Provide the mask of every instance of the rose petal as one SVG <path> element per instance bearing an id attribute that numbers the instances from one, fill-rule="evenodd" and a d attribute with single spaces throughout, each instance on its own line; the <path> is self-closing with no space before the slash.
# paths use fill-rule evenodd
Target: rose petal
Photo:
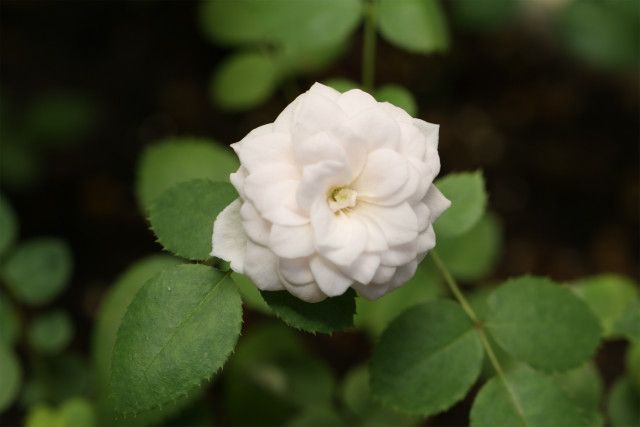
<path id="1" fill-rule="evenodd" d="M 268 133 L 261 133 L 257 135 L 247 135 L 244 139 L 237 143 L 231 144 L 231 146 L 237 154 L 242 165 L 251 173 L 258 171 L 260 168 L 270 166 L 274 164 L 283 163 L 291 165 L 295 164 L 290 134 L 286 133 L 278 132 L 277 133 L 272 132 Z"/>
<path id="2" fill-rule="evenodd" d="M 317 284 L 313 282 L 308 284 L 299 286 L 295 285 L 285 282 L 284 285 L 289 292 L 293 295 L 302 300 L 311 303 L 315 303 L 320 302 L 327 298 L 327 295 L 319 288 Z"/>
<path id="3" fill-rule="evenodd" d="M 342 267 L 338 266 L 341 272 L 355 281 L 362 283 L 369 283 L 373 278 L 380 264 L 381 260 L 380 256 L 376 254 L 369 254 L 365 253 L 360 256 L 351 264 L 347 267 Z"/>
<path id="4" fill-rule="evenodd" d="M 281 276 L 287 281 L 296 286 L 305 285 L 314 281 L 314 279 L 309 265 L 310 261 L 310 257 L 306 257 L 302 258 L 291 259 L 281 258 L 279 260 L 279 268 Z"/>
<path id="5" fill-rule="evenodd" d="M 406 203 L 391 207 L 384 207 L 366 203 L 362 203 L 356 210 L 357 215 L 365 216 L 379 227 L 385 237 L 386 241 L 390 246 L 399 245 L 416 239 L 418 234 L 417 218 L 412 208 Z"/>
<path id="6" fill-rule="evenodd" d="M 316 201 L 313 206 L 311 212 L 311 219 L 314 230 L 314 235 L 318 252 L 336 264 L 343 266 L 349 266 L 364 250 L 367 243 L 367 231 L 366 227 L 356 215 L 348 215 L 342 212 L 334 213 L 330 211 L 325 201 Z"/>
<path id="7" fill-rule="evenodd" d="M 211 255 L 230 262 L 233 270 L 242 274 L 243 272 L 245 257 L 245 252 L 247 244 L 247 238 L 242 223 L 240 214 L 241 200 L 237 198 L 220 212 L 214 222 L 212 238 L 212 250 Z"/>
<path id="8" fill-rule="evenodd" d="M 278 263 L 278 259 L 274 253 L 266 248 L 249 241 L 248 240 L 245 258 L 244 274 L 251 279 L 256 286 L 262 290 L 282 290 L 284 287 L 279 278 L 277 269 Z"/>
<path id="9" fill-rule="evenodd" d="M 275 224 L 271 227 L 268 247 L 277 255 L 284 258 L 296 258 L 309 256 L 315 252 L 313 237 L 313 230 L 309 224 L 297 226 L 286 226 Z"/>
<path id="10" fill-rule="evenodd" d="M 423 201 L 426 204 L 430 211 L 430 222 L 432 223 L 447 209 L 451 206 L 451 202 L 445 197 L 435 185 L 431 185 L 428 190 Z"/>
<path id="11" fill-rule="evenodd" d="M 344 111 L 348 116 L 352 116 L 362 111 L 377 105 L 376 100 L 369 94 L 359 89 L 352 89 L 340 95 L 336 102 Z"/>
<path id="12" fill-rule="evenodd" d="M 415 239 L 404 244 L 390 247 L 389 249 L 381 254 L 381 264 L 386 266 L 397 267 L 401 266 L 411 261 L 416 258 L 418 251 L 418 243 Z"/>
<path id="13" fill-rule="evenodd" d="M 268 244 L 270 232 L 271 224 L 263 219 L 252 203 L 246 200 L 242 205 L 240 212 L 244 229 L 249 239 L 261 245 L 265 246 Z"/>
<path id="14" fill-rule="evenodd" d="M 327 160 L 319 163 L 305 166 L 302 175 L 302 180 L 296 194 L 297 205 L 306 212 L 310 211 L 314 203 L 319 200 L 325 203 L 329 192 L 332 187 L 344 185 L 349 183 L 352 177 L 351 172 L 347 164 L 331 160 Z"/>
<path id="15" fill-rule="evenodd" d="M 360 199 L 374 203 L 378 201 L 383 201 L 391 196 L 406 184 L 409 177 L 407 160 L 396 152 L 388 149 L 379 149 L 370 153 L 365 166 L 362 172 L 352 186 L 358 193 L 358 199 Z"/>
<path id="16" fill-rule="evenodd" d="M 353 281 L 348 277 L 341 273 L 338 268 L 322 258 L 322 257 L 317 256 L 310 260 L 310 267 L 316 283 L 319 287 L 326 295 L 331 297 L 341 295 L 349 288 Z"/>
<path id="17" fill-rule="evenodd" d="M 355 133 L 366 142 L 369 152 L 380 148 L 394 149 L 399 145 L 400 135 L 399 127 L 396 122 L 380 108 L 376 105 L 359 112 L 349 118 L 348 124 Z"/>

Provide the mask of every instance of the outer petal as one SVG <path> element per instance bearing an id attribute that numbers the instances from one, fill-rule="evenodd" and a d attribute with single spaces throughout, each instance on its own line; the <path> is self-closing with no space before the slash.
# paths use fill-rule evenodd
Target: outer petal
<path id="1" fill-rule="evenodd" d="M 256 171 L 263 167 L 275 164 L 282 163 L 295 164 L 290 134 L 280 132 L 276 133 L 272 132 L 270 133 L 261 133 L 256 136 L 248 135 L 241 141 L 231 145 L 238 156 L 242 165 L 251 173 Z"/>
<path id="2" fill-rule="evenodd" d="M 278 224 L 274 224 L 271 229 L 269 240 L 269 247 L 277 256 L 285 258 L 299 258 L 308 256 L 314 253 L 314 249 L 313 230 L 309 224 L 297 226 L 283 226 Z"/>
<path id="3" fill-rule="evenodd" d="M 302 300 L 310 303 L 314 303 L 322 301 L 327 298 L 327 295 L 324 293 L 322 291 L 315 282 L 313 282 L 303 285 L 298 286 L 285 282 L 284 285 L 289 292 L 293 295 Z"/>
<path id="4" fill-rule="evenodd" d="M 250 278 L 260 290 L 282 290 L 284 287 L 279 277 L 277 269 L 278 265 L 278 260 L 275 254 L 266 248 L 248 241 L 245 259 L 245 263 L 244 274 Z"/>
<path id="5" fill-rule="evenodd" d="M 416 239 L 418 234 L 418 225 L 416 216 L 412 208 L 406 203 L 392 207 L 386 207 L 374 205 L 362 202 L 362 206 L 358 206 L 357 213 L 359 215 L 365 216 L 379 227 L 383 234 L 387 243 L 391 246 L 398 245 L 409 242 Z"/>
<path id="6" fill-rule="evenodd" d="M 381 260 L 379 255 L 376 254 L 364 253 L 355 260 L 352 264 L 347 267 L 342 267 L 338 266 L 342 273 L 357 282 L 363 283 L 367 283 L 371 282 L 380 265 Z"/>
<path id="7" fill-rule="evenodd" d="M 263 246 L 267 245 L 269 239 L 271 224 L 262 218 L 251 202 L 245 200 L 242 204 L 240 211 L 240 216 L 241 214 L 244 229 L 249 239 Z"/>
<path id="8" fill-rule="evenodd" d="M 427 192 L 424 199 L 424 203 L 426 204 L 430 211 L 430 222 L 432 223 L 447 209 L 451 206 L 451 202 L 445 197 L 435 185 L 431 185 Z"/>
<path id="9" fill-rule="evenodd" d="M 238 198 L 226 207 L 217 217 L 214 222 L 212 240 L 212 250 L 211 255 L 225 260 L 231 262 L 231 267 L 235 272 L 243 273 L 245 258 L 245 251 L 247 244 L 247 237 L 243 228 L 240 214 L 241 200 Z"/>
<path id="10" fill-rule="evenodd" d="M 346 120 L 346 116 L 340 107 L 332 100 L 320 94 L 308 92 L 302 99 L 300 104 L 294 112 L 292 134 L 294 140 L 303 140 L 316 133 L 329 130 L 338 126 Z"/>
<path id="11" fill-rule="evenodd" d="M 322 258 L 323 257 L 315 256 L 310 262 L 311 271 L 318 286 L 329 297 L 341 295 L 349 288 L 353 281 L 348 277 L 341 273 L 338 268 Z"/>
<path id="12" fill-rule="evenodd" d="M 314 279 L 309 265 L 310 261 L 310 257 L 303 258 L 290 259 L 282 258 L 279 259 L 279 268 L 281 276 L 285 281 L 298 286 L 309 284 L 314 281 Z"/>
<path id="13" fill-rule="evenodd" d="M 394 267 L 398 267 L 410 262 L 411 261 L 416 258 L 418 251 L 418 243 L 415 239 L 404 244 L 391 247 L 386 251 L 381 254 L 381 261 L 382 265 Z"/>
<path id="14" fill-rule="evenodd" d="M 357 283 L 352 286 L 358 293 L 360 295 L 370 300 L 374 300 L 379 298 L 387 292 L 389 288 L 389 284 L 377 284 L 373 283 L 365 284 Z"/>
<path id="15" fill-rule="evenodd" d="M 377 101 L 369 94 L 359 89 L 352 89 L 340 95 L 336 103 L 344 110 L 347 115 L 352 116 L 362 111 L 377 105 Z"/>
<path id="16" fill-rule="evenodd" d="M 369 152 L 379 148 L 385 148 L 396 149 L 400 141 L 400 132 L 397 123 L 382 109 L 375 105 L 360 112 L 349 118 L 348 124 L 360 138 L 366 141 Z"/>
<path id="17" fill-rule="evenodd" d="M 419 254 L 423 254 L 430 250 L 434 248 L 436 244 L 436 238 L 434 230 L 432 225 L 429 225 L 426 230 L 420 233 L 417 242 L 418 247 L 417 248 Z"/>

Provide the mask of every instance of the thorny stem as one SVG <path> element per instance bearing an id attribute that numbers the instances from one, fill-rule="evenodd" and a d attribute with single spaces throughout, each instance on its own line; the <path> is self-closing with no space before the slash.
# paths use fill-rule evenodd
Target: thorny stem
<path id="1" fill-rule="evenodd" d="M 373 90 L 374 83 L 375 69 L 376 39 L 376 28 L 377 0 L 370 0 L 364 3 L 364 14 L 365 18 L 364 23 L 363 46 L 362 59 L 362 85 L 365 90 L 369 92 Z"/>
<path id="2" fill-rule="evenodd" d="M 457 283 L 448 270 L 446 266 L 436 251 L 432 250 L 430 254 L 436 266 L 442 275 L 451 291 L 462 307 L 465 312 L 474 323 L 478 332 L 481 342 L 494 369 L 506 388 L 518 412 L 522 414 L 522 408 L 519 401 L 514 398 L 514 394 L 507 380 L 503 369 L 498 359 L 479 318 L 460 289 Z"/>

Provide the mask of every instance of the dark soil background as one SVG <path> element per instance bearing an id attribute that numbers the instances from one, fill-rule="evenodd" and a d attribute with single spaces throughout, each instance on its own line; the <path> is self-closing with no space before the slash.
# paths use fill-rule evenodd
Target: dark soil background
<path id="1" fill-rule="evenodd" d="M 638 205 L 640 120 L 638 75 L 634 72 L 611 72 L 591 68 L 570 58 L 548 34 L 519 24 L 491 33 L 465 32 L 452 28 L 452 47 L 446 54 L 427 56 L 410 55 L 379 41 L 377 83 L 400 83 L 414 92 L 420 107 L 419 118 L 441 124 L 440 144 L 443 172 L 482 168 L 486 173 L 491 207 L 503 221 L 506 239 L 503 256 L 495 280 L 530 272 L 564 281 L 599 272 L 617 272 L 638 279 L 639 227 Z M 2 189 L 19 214 L 22 239 L 51 234 L 69 240 L 76 260 L 72 284 L 58 300 L 74 314 L 77 332 L 73 347 L 88 353 L 93 318 L 105 288 L 134 260 L 160 250 L 136 205 L 133 189 L 136 162 L 143 146 L 168 135 L 194 135 L 212 137 L 224 145 L 235 142 L 256 126 L 272 120 L 289 101 L 282 91 L 260 108 L 241 114 L 229 114 L 216 110 L 209 100 L 207 87 L 211 73 L 227 52 L 206 41 L 196 25 L 196 2 L 16 2 L 3 0 L 0 4 L 0 87 L 3 95 L 18 112 L 40 93 L 57 88 L 74 88 L 97 98 L 101 108 L 100 122 L 85 142 L 48 152 L 43 159 L 43 180 L 23 191 Z M 341 372 L 349 365 L 367 357 L 369 344 L 361 337 L 343 333 L 333 338 L 311 337 L 309 342 Z M 343 58 L 316 78 L 296 81 L 302 91 L 315 80 L 339 76 L 359 80 L 361 39 L 357 33 Z M 623 342 L 604 345 L 596 358 L 608 385 L 623 369 Z M 435 419 L 433 425 L 465 425 L 471 398 Z M 20 423 L 24 413 L 14 408 L 2 424 Z"/>

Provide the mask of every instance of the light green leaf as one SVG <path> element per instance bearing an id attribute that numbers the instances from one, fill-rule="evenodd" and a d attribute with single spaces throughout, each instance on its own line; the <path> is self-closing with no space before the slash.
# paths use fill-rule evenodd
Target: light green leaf
<path id="1" fill-rule="evenodd" d="M 149 220 L 153 231 L 164 248 L 169 251 L 183 258 L 194 260 L 207 260 L 211 251 L 211 240 L 213 229 L 213 223 L 218 214 L 237 197 L 237 193 L 231 184 L 206 180 L 193 180 L 178 184 L 163 193 L 156 201 L 151 209 Z"/>
<path id="2" fill-rule="evenodd" d="M 431 300 L 443 295 L 444 291 L 440 274 L 435 268 L 429 258 L 420 263 L 413 277 L 401 287 L 377 300 L 373 301 L 360 297 L 356 297 L 356 307 L 355 326 L 365 329 L 374 337 L 379 336 L 394 318 L 411 306 Z"/>
<path id="3" fill-rule="evenodd" d="M 28 337 L 31 348 L 39 352 L 49 354 L 57 353 L 63 350 L 70 342 L 73 336 L 74 330 L 73 324 L 68 314 L 61 310 L 57 310 L 38 316 L 29 327 Z"/>
<path id="4" fill-rule="evenodd" d="M 250 109 L 266 101 L 275 91 L 279 78 L 279 66 L 272 56 L 258 52 L 243 52 L 232 56 L 222 63 L 211 80 L 210 93 L 215 104 L 224 109 L 232 111 L 238 111 Z"/>
<path id="5" fill-rule="evenodd" d="M 411 93 L 405 88 L 399 85 L 393 84 L 388 85 L 377 88 L 374 95 L 378 102 L 388 102 L 405 110 L 409 115 L 414 116 L 418 113 L 418 107 L 416 101 Z"/>
<path id="6" fill-rule="evenodd" d="M 324 81 L 323 84 L 324 84 L 342 93 L 352 89 L 359 88 L 359 84 L 349 79 L 343 78 L 337 77 L 339 78 L 332 78 Z"/>
<path id="7" fill-rule="evenodd" d="M 274 53 L 274 58 L 278 65 L 282 78 L 295 77 L 298 73 L 307 74 L 313 74 L 329 66 L 347 51 L 349 47 L 349 45 L 340 40 L 339 44 L 315 47 L 311 47 L 289 44 L 284 45 Z M 294 93 L 291 95 L 298 95 Z"/>
<path id="8" fill-rule="evenodd" d="M 25 427 L 93 427 L 97 425 L 96 416 L 93 406 L 89 401 L 83 398 L 74 398 L 67 401 L 57 409 L 53 409 L 45 405 L 38 405 L 30 409 L 27 415 L 25 422 Z"/>
<path id="9" fill-rule="evenodd" d="M 628 339 L 633 340 L 640 341 L 640 298 L 635 298 L 626 308 L 622 313 L 621 317 L 614 323 L 613 332 L 616 335 L 622 335 L 627 337 Z"/>
<path id="10" fill-rule="evenodd" d="M 382 36 L 391 43 L 399 47 L 412 52 L 425 53 L 444 51 L 448 48 L 449 38 L 444 14 L 436 0 L 379 0 L 377 15 L 377 22 Z"/>
<path id="11" fill-rule="evenodd" d="M 591 413 L 597 411 L 603 394 L 603 382 L 597 369 L 593 362 L 588 362 L 581 366 L 572 370 L 553 375 L 554 380 L 570 399 L 587 413 Z"/>
<path id="12" fill-rule="evenodd" d="M 611 390 L 608 401 L 607 409 L 610 420 L 613 427 L 635 427 L 640 426 L 640 405 L 637 404 L 640 402 L 640 393 L 633 388 L 631 380 L 624 376 L 616 381 Z"/>
<path id="13" fill-rule="evenodd" d="M 291 421 L 287 425 L 287 427 L 346 427 L 350 425 L 332 408 L 328 407 L 309 407 L 299 414 Z"/>
<path id="14" fill-rule="evenodd" d="M 479 375 L 483 357 L 482 344 L 473 324 L 458 304 L 448 300 L 436 300 L 419 305 L 409 309 L 393 321 L 383 334 L 374 351 L 371 367 L 371 385 L 373 395 L 385 405 L 405 413 L 428 416 L 445 410 L 464 397 Z"/>
<path id="15" fill-rule="evenodd" d="M 588 360 L 594 353 L 600 339 L 600 328 L 598 320 L 584 302 L 577 297 L 568 289 L 560 286 L 545 278 L 522 276 L 508 281 L 493 292 L 487 301 L 489 312 L 485 325 L 487 329 L 500 346 L 515 358 L 527 362 L 533 367 L 549 371 L 562 371 L 577 367 Z"/>
<path id="16" fill-rule="evenodd" d="M 19 391 L 22 379 L 22 372 L 19 361 L 13 351 L 4 344 L 0 344 L 0 414 L 6 410 L 14 401 Z"/>
<path id="17" fill-rule="evenodd" d="M 0 256 L 4 255 L 13 245 L 15 243 L 18 233 L 18 221 L 14 210 L 4 196 L 0 193 Z"/>
<path id="18" fill-rule="evenodd" d="M 398 413 L 383 407 L 377 402 L 372 399 L 369 385 L 370 379 L 368 370 L 366 366 L 359 366 L 347 373 L 342 386 L 341 395 L 342 399 L 350 413 L 358 419 L 358 425 L 370 427 L 383 427 L 392 426 L 396 427 L 407 426 L 415 426 L 418 422 L 418 418 Z"/>
<path id="19" fill-rule="evenodd" d="M 301 300 L 286 291 L 262 291 L 261 295 L 274 314 L 292 327 L 309 332 L 331 333 L 335 331 L 343 330 L 352 326 L 355 312 L 355 292 L 350 289 L 341 296 L 328 298 L 318 303 L 309 303 Z"/>
<path id="20" fill-rule="evenodd" d="M 465 28 L 480 30 L 489 30 L 501 28 L 513 21 L 517 14 L 519 8 L 520 2 L 516 0 L 484 0 L 480 2 L 476 0 L 456 0 L 449 3 L 453 17 L 458 24 Z"/>
<path id="21" fill-rule="evenodd" d="M 230 174 L 238 169 L 239 163 L 233 152 L 228 148 L 204 138 L 178 137 L 163 140 L 146 148 L 140 160 L 137 170 L 138 176 L 136 184 L 136 189 L 139 205 L 148 211 L 156 198 L 166 190 L 179 183 L 196 179 L 208 179 L 214 181 L 228 182 Z"/>
<path id="22" fill-rule="evenodd" d="M 3 278 L 7 286 L 15 297 L 22 302 L 31 305 L 43 305 L 54 299 L 64 288 L 67 284 L 71 275 L 72 265 L 72 256 L 67 244 L 62 240 L 54 238 L 36 238 L 19 245 L 7 260 L 2 273 Z"/>
<path id="23" fill-rule="evenodd" d="M 106 397 L 106 392 L 111 376 L 111 361 L 118 330 L 129 305 L 145 282 L 162 271 L 178 265 L 180 260 L 167 256 L 154 255 L 147 257 L 136 262 L 125 271 L 108 291 L 104 298 L 98 313 L 93 334 L 93 344 L 92 353 L 99 391 L 103 394 L 102 398 Z"/>
<path id="24" fill-rule="evenodd" d="M 46 405 L 37 405 L 32 408 L 30 408 L 28 412 L 24 423 L 25 427 L 59 427 L 58 414 L 52 409 Z"/>
<path id="25" fill-rule="evenodd" d="M 634 341 L 628 346 L 625 356 L 625 364 L 630 378 L 636 390 L 640 393 L 640 341 Z"/>
<path id="26" fill-rule="evenodd" d="M 593 427 L 595 414 L 585 414 L 564 393 L 552 379 L 525 366 L 522 366 L 506 374 L 504 383 L 500 377 L 495 377 L 485 384 L 476 397 L 471 410 L 470 418 L 472 427 Z"/>
<path id="27" fill-rule="evenodd" d="M 111 390 L 113 405 L 118 412 L 131 414 L 167 404 L 195 389 L 204 381 L 209 379 L 219 370 L 234 348 L 240 332 L 242 318 L 241 299 L 227 275 L 202 265 L 180 265 L 162 272 L 148 281 L 135 296 L 123 319 L 113 352 Z"/>
<path id="28" fill-rule="evenodd" d="M 452 173 L 436 181 L 436 186 L 451 202 L 451 207 L 444 212 L 434 225 L 437 236 L 454 237 L 462 234 L 470 230 L 482 217 L 485 211 L 487 202 L 487 195 L 483 176 L 480 171 L 472 172 Z"/>
<path id="29" fill-rule="evenodd" d="M 357 0 L 272 0 L 268 1 L 256 0 L 210 0 L 201 2 L 200 17 L 201 28 L 215 42 L 232 45 L 261 44 L 272 42 L 277 45 L 296 45 L 308 48 L 322 46 L 332 46 L 344 41 L 359 23 L 361 15 L 361 3 Z"/>
<path id="30" fill-rule="evenodd" d="M 11 348 L 16 342 L 20 335 L 21 326 L 17 311 L 5 293 L 0 291 L 0 325 L 3 325 L 0 329 L 0 345 L 4 345 Z"/>
<path id="31" fill-rule="evenodd" d="M 494 215 L 487 213 L 469 230 L 464 234 L 449 238 L 443 237 L 437 239 L 437 250 L 445 264 L 453 276 L 464 281 L 473 281 L 481 279 L 491 272 L 499 256 L 502 246 L 502 232 L 500 224 Z"/>
<path id="32" fill-rule="evenodd" d="M 250 279 L 243 275 L 233 272 L 231 276 L 239 291 L 244 303 L 250 308 L 266 314 L 271 314 L 271 310 L 262 297 L 260 291 Z"/>

